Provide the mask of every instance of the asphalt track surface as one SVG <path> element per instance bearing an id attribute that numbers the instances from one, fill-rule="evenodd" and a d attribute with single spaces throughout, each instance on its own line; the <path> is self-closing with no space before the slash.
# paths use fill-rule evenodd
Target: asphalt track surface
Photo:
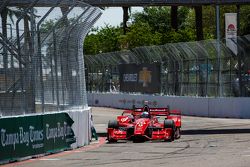
<path id="1" fill-rule="evenodd" d="M 182 116 L 182 135 L 180 139 L 172 142 L 165 142 L 159 141 L 140 143 L 135 143 L 128 141 L 122 141 L 110 144 L 106 142 L 104 137 L 99 137 L 99 141 L 92 142 L 90 146 L 84 147 L 79 149 L 43 157 L 6 165 L 9 166 L 34 167 L 62 167 L 66 166 L 75 167 L 137 167 L 161 167 L 165 166 L 174 167 L 250 167 L 250 120 L 236 119 L 227 119 L 192 117 Z M 105 134 L 108 120 L 115 119 L 123 110 L 104 108 L 92 108 L 96 130 L 101 135 Z"/>

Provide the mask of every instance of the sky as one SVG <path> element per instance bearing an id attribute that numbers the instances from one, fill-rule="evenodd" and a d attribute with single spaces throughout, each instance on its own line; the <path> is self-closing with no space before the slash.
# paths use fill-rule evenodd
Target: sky
<path id="1" fill-rule="evenodd" d="M 122 7 L 110 7 L 103 10 L 102 9 L 102 14 L 101 16 L 94 25 L 93 27 L 105 27 L 106 24 L 113 26 L 120 26 L 123 20 L 123 12 Z M 45 20 L 46 21 L 47 21 L 51 19 L 53 20 L 62 16 L 61 13 L 60 8 L 55 8 L 49 15 Z M 41 17 L 39 17 L 37 18 L 37 22 L 44 16 L 49 9 L 50 8 L 36 8 L 36 15 Z M 144 9 L 141 7 L 132 7 L 131 11 L 132 13 L 136 12 L 140 12 Z M 72 11 L 72 18 L 73 16 L 73 15 L 77 15 L 79 13 L 79 9 L 75 8 L 73 13 Z M 23 30 L 23 21 L 20 22 L 20 28 L 22 32 Z M 12 25 L 14 31 L 12 32 L 15 33 L 15 25 Z M 10 19 L 9 18 L 8 22 L 11 23 Z M 1 26 L 1 21 L 0 23 L 0 28 Z"/>
<path id="2" fill-rule="evenodd" d="M 123 21 L 123 12 L 122 7 L 110 7 L 103 10 L 102 9 L 102 14 L 101 16 L 94 25 L 94 27 L 104 27 L 106 23 L 107 24 L 114 26 L 119 26 L 122 21 Z M 55 8 L 49 15 L 47 19 L 45 20 L 59 18 L 61 17 L 61 12 L 59 8 Z M 45 14 L 49 9 L 50 8 L 37 8 L 37 13 L 35 13 L 39 16 L 44 16 Z M 132 7 L 131 9 L 131 13 L 138 12 L 142 11 L 144 9 L 141 7 Z M 72 10 L 69 15 L 72 13 L 79 14 L 80 14 L 77 8 L 76 8 Z"/>
<path id="3" fill-rule="evenodd" d="M 107 24 L 114 26 L 119 26 L 120 24 L 123 20 L 123 11 L 121 7 L 112 7 L 108 8 L 104 10 L 103 9 L 103 13 L 102 15 L 99 19 L 94 25 L 94 27 L 104 27 L 106 23 Z M 132 7 L 132 13 L 137 12 L 135 11 L 139 12 L 143 10 L 143 8 L 141 7 Z"/>

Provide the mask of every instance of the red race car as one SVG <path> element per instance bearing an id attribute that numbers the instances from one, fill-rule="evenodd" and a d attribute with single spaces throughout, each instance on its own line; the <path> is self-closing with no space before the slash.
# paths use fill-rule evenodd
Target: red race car
<path id="1" fill-rule="evenodd" d="M 135 142 L 141 142 L 149 140 L 157 140 L 172 141 L 176 139 L 180 138 L 181 120 L 181 112 L 177 110 L 169 110 L 169 108 L 150 108 L 146 106 L 142 108 L 137 108 L 133 110 L 125 110 L 122 115 L 117 117 L 117 120 L 109 121 L 107 131 L 107 140 L 110 142 L 117 142 L 117 140 L 131 140 Z"/>

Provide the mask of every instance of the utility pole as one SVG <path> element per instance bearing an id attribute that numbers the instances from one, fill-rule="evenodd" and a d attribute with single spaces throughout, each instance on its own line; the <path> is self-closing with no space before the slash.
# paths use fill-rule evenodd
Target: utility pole
<path id="1" fill-rule="evenodd" d="M 124 36 L 126 34 L 127 30 L 127 24 L 126 24 L 129 18 L 128 11 L 129 7 L 125 6 L 127 7 L 123 6 L 122 9 L 123 7 L 123 30 Z"/>
<path id="2" fill-rule="evenodd" d="M 218 90 L 217 88 L 218 96 L 221 97 L 222 95 L 222 91 L 221 76 L 221 55 L 220 40 L 220 9 L 219 5 L 216 5 L 216 34 L 217 40 L 216 44 L 217 54 L 218 74 Z"/>

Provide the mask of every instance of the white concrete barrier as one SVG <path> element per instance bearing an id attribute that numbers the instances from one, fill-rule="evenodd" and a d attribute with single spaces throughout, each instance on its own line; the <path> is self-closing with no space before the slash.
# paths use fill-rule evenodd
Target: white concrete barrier
<path id="1" fill-rule="evenodd" d="M 165 107 L 168 105 L 173 109 L 180 109 L 183 115 L 198 116 L 212 117 L 227 118 L 243 118 L 247 119 L 250 118 L 250 97 L 225 97 L 221 98 L 213 97 L 215 98 L 209 97 L 210 98 L 202 97 L 196 97 L 174 96 L 138 95 L 139 94 L 125 94 L 119 93 L 121 94 L 101 93 L 88 93 L 88 104 L 91 106 L 109 107 L 120 108 L 125 109 L 132 108 L 133 104 L 137 107 L 141 107 L 145 100 L 149 101 L 149 105 L 152 107 Z"/>
<path id="2" fill-rule="evenodd" d="M 86 145 L 88 145 L 90 141 L 90 129 L 89 116 L 91 108 L 88 108 L 84 109 L 72 109 L 68 111 L 66 111 L 72 119 L 73 119 L 74 123 L 72 126 L 72 128 L 75 134 L 76 139 L 76 143 L 72 144 L 71 146 L 73 149 L 76 148 Z"/>

